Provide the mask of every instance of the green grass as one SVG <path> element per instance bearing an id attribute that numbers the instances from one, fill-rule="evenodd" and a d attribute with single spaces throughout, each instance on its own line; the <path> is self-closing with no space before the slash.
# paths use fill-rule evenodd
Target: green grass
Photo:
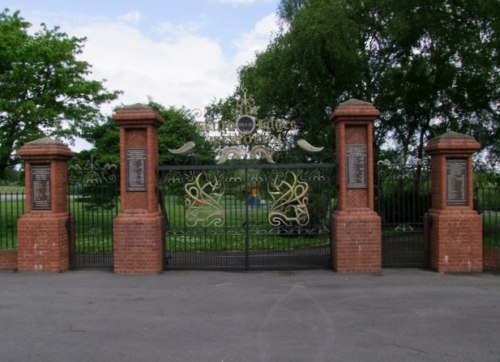
<path id="1" fill-rule="evenodd" d="M 85 253 L 102 252 L 113 252 L 113 221 L 118 212 L 119 204 L 112 209 L 95 207 L 95 206 L 81 201 L 71 200 L 69 204 L 69 210 L 74 219 L 74 228 L 76 239 L 76 251 Z"/>
<path id="2" fill-rule="evenodd" d="M 244 199 L 233 197 L 225 200 L 225 208 L 221 211 L 212 206 L 204 204 L 196 206 L 192 214 L 187 213 L 181 199 L 177 198 L 172 198 L 165 204 L 169 218 L 169 232 L 166 238 L 166 247 L 170 252 L 187 251 L 243 251 L 247 249 L 246 230 L 249 229 L 248 250 L 287 250 L 311 247 L 329 244 L 329 233 L 324 229 L 321 235 L 307 235 L 307 229 L 293 229 L 280 228 L 270 225 L 268 218 L 269 214 L 268 203 L 258 207 L 246 209 Z M 327 219 L 326 214 L 322 224 L 326 225 Z M 287 232 L 291 235 L 283 235 Z"/>
<path id="3" fill-rule="evenodd" d="M 183 201 L 176 199 L 170 200 L 166 206 L 170 219 L 170 226 L 173 232 L 166 236 L 167 247 L 171 251 L 216 251 L 245 250 L 246 246 L 245 235 L 245 208 L 244 201 L 235 197 L 230 200 L 226 200 L 227 208 L 224 214 L 224 225 L 213 228 L 203 222 L 195 227 L 187 227 Z M 71 200 L 69 205 L 71 213 L 75 219 L 75 229 L 77 244 L 77 252 L 109 252 L 113 251 L 112 234 L 112 224 L 117 211 L 102 208 L 88 209 L 85 203 Z M 249 209 L 248 217 L 250 233 L 250 238 L 248 244 L 249 250 L 274 250 L 293 249 L 323 245 L 329 242 L 328 235 L 303 235 L 299 234 L 284 236 L 270 226 L 268 222 L 268 207 L 264 205 L 259 209 Z M 16 249 L 17 245 L 17 219 L 22 215 L 24 208 L 24 199 L 6 200 L 2 198 L 0 202 L 0 250 Z M 484 224 L 484 245 L 488 247 L 500 247 L 500 212 L 487 211 L 482 214 Z M 402 235 L 412 232 L 422 232 L 421 228 L 410 231 L 397 230 L 393 227 L 384 226 L 382 231 L 384 236 L 393 236 Z M 207 216 L 210 212 L 209 208 L 200 207 L 200 218 Z"/>
<path id="4" fill-rule="evenodd" d="M 11 195 L 11 191 L 7 193 L 0 193 L 0 250 L 11 250 L 17 248 L 17 220 L 24 212 L 24 199 L 21 194 L 17 195 Z M 6 199 L 7 196 L 10 199 Z"/>
<path id="5" fill-rule="evenodd" d="M 1 186 L 0 187 L 0 194 L 7 193 L 22 193 L 25 191 L 25 187 L 23 186 L 9 186 L 3 185 Z"/>
<path id="6" fill-rule="evenodd" d="M 113 220 L 117 213 L 116 209 L 109 209 L 97 208 L 89 209 L 86 203 L 71 200 L 69 204 L 70 212 L 75 220 L 74 226 L 76 237 L 76 247 L 78 252 L 109 252 L 113 250 L 112 235 L 112 226 Z M 24 213 L 24 204 L 25 200 L 21 198 L 6 201 L 3 197 L 0 202 L 0 250 L 17 249 L 17 219 Z"/>

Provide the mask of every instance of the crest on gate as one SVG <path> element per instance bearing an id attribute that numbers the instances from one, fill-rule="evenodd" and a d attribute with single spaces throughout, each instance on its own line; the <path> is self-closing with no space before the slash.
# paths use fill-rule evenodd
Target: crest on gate
<path id="1" fill-rule="evenodd" d="M 230 160 L 257 159 L 264 159 L 269 163 L 275 163 L 273 156 L 274 151 L 284 145 L 288 134 L 297 134 L 299 130 L 298 121 L 281 119 L 271 120 L 258 118 L 259 107 L 244 88 L 231 111 L 233 117 L 232 121 L 216 121 L 209 119 L 196 124 L 198 131 L 213 145 L 218 148 L 217 164 L 223 164 Z M 192 140 L 178 148 L 168 150 L 173 154 L 187 154 L 193 151 L 197 146 Z M 321 152 L 325 147 L 315 147 L 302 138 L 295 143 L 303 150 L 310 153 Z M 198 111 L 193 111 L 194 116 L 202 114 Z"/>

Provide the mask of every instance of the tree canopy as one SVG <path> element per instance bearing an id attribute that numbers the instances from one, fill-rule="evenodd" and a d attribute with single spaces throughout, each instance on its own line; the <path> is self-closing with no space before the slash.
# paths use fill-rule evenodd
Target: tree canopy
<path id="1" fill-rule="evenodd" d="M 215 156 L 212 147 L 198 131 L 195 124 L 195 118 L 192 111 L 185 108 L 172 107 L 166 107 L 151 100 L 150 99 L 149 106 L 159 112 L 165 121 L 158 129 L 159 155 L 159 161 L 160 165 L 172 165 L 192 163 L 201 164 L 210 164 L 215 162 Z M 97 126 L 89 127 L 83 132 L 82 137 L 93 144 L 93 148 L 79 153 L 72 162 L 82 163 L 91 158 L 97 161 L 102 165 L 107 163 L 119 165 L 120 150 L 119 149 L 119 129 L 115 122 L 110 118 L 105 122 Z M 197 145 L 190 153 L 183 155 L 169 153 L 169 149 L 174 150 L 181 147 L 186 143 L 192 141 Z"/>
<path id="2" fill-rule="evenodd" d="M 341 102 L 353 97 L 371 102 L 382 112 L 377 129 L 376 138 L 378 149 L 390 139 L 388 146 L 395 148 L 404 160 L 423 158 L 423 148 L 428 139 L 448 130 L 474 135 L 486 147 L 499 146 L 499 57 L 500 3 L 496 0 L 467 1 L 463 0 L 282 0 L 278 11 L 284 29 L 257 58 L 255 62 L 241 69 L 239 88 L 246 88 L 260 107 L 260 116 L 265 117 L 302 119 L 307 125 L 301 135 L 314 145 L 334 144 L 329 120 L 330 112 Z"/>
<path id="3" fill-rule="evenodd" d="M 0 180 L 6 167 L 17 163 L 13 151 L 28 141 L 45 136 L 62 137 L 71 140 L 81 135 L 86 128 L 96 125 L 103 119 L 100 110 L 101 105 L 117 98 L 119 91 L 109 91 L 104 87 L 103 82 L 89 79 L 92 65 L 79 59 L 86 38 L 70 37 L 58 28 L 50 29 L 42 23 L 39 31 L 30 34 L 31 24 L 23 19 L 18 12 L 11 12 L 6 8 L 0 15 Z"/>

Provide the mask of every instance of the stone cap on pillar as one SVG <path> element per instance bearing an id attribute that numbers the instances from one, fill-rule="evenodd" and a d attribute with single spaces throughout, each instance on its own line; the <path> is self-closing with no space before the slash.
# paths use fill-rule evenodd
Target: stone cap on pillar
<path id="1" fill-rule="evenodd" d="M 430 140 L 426 146 L 425 150 L 429 155 L 436 154 L 471 153 L 471 154 L 480 150 L 481 146 L 479 142 L 475 140 L 475 138 L 471 136 L 451 131 L 443 134 Z"/>
<path id="2" fill-rule="evenodd" d="M 371 121 L 380 115 L 379 111 L 372 103 L 353 98 L 352 98 L 347 101 L 340 103 L 331 116 L 331 120 L 336 123 L 341 120 L 358 121 Z"/>
<path id="3" fill-rule="evenodd" d="M 20 148 L 17 153 L 23 160 L 30 161 L 61 160 L 67 160 L 73 157 L 74 154 L 66 144 L 58 140 L 55 140 L 49 137 L 45 137 L 27 143 Z"/>
<path id="4" fill-rule="evenodd" d="M 146 105 L 142 104 L 132 104 L 134 105 L 125 106 L 117 110 L 113 116 L 113 120 L 121 127 L 129 128 L 133 128 L 138 126 L 151 125 L 158 127 L 165 122 L 159 113 L 150 107 Z"/>

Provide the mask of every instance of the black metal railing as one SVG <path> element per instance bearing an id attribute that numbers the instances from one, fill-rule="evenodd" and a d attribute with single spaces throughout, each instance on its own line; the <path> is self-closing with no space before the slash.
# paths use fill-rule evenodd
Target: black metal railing
<path id="1" fill-rule="evenodd" d="M 17 248 L 17 220 L 25 213 L 25 195 L 23 191 L 14 191 L 12 192 L 0 192 L 0 250 L 13 250 Z"/>
<path id="2" fill-rule="evenodd" d="M 331 216 L 333 201 L 333 164 L 300 164 L 294 165 L 252 164 L 248 165 L 160 166 L 160 186 L 164 195 L 164 206 L 168 220 L 168 229 L 165 242 L 167 269 L 283 269 L 328 267 L 331 257 Z"/>
<path id="3" fill-rule="evenodd" d="M 107 164 L 102 166 L 91 158 L 85 165 L 70 165 L 69 170 L 68 208 L 71 216 L 71 233 L 74 237 L 74 244 L 71 248 L 72 252 L 72 266 L 77 269 L 109 269 L 113 267 L 113 221 L 119 211 L 119 174 L 117 166 Z"/>
<path id="4" fill-rule="evenodd" d="M 500 188 L 496 185 L 491 184 L 484 186 L 479 186 L 475 187 L 475 194 L 474 207 L 482 215 L 483 221 L 483 246 L 486 248 L 500 248 Z"/>
<path id="5" fill-rule="evenodd" d="M 427 263 L 427 247 L 424 235 L 424 216 L 431 206 L 431 197 L 430 170 L 426 165 L 414 166 L 408 166 L 379 162 L 378 165 L 376 196 L 376 208 L 382 220 L 382 267 L 424 267 Z"/>

